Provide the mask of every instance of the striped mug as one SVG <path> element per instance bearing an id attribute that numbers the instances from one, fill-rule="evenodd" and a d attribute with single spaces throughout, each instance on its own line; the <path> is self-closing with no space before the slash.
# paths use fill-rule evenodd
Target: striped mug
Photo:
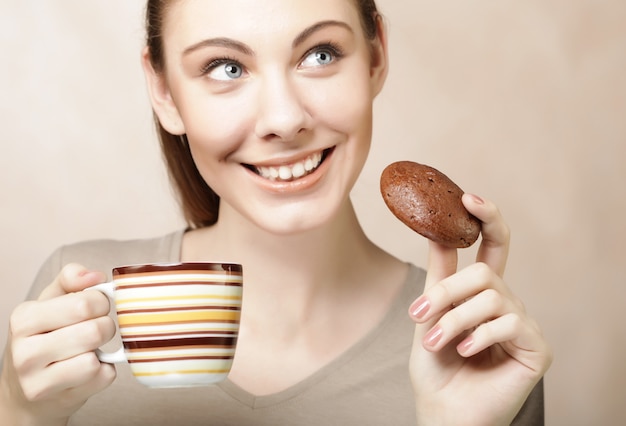
<path id="1" fill-rule="evenodd" d="M 227 377 L 233 361 L 239 328 L 243 287 L 242 266 L 238 264 L 200 262 L 192 263 L 130 265 L 114 268 L 112 281 L 89 288 L 100 291 L 109 297 L 115 307 L 122 346 L 117 351 L 108 353 L 99 349 L 95 353 L 102 362 L 112 363 L 127 362 L 135 378 L 144 385 L 156 388 L 198 386 L 220 382 Z"/>

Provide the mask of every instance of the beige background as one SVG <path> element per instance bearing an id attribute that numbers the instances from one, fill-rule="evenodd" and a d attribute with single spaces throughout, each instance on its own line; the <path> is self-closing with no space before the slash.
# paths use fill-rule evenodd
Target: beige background
<path id="1" fill-rule="evenodd" d="M 624 259 L 626 194 L 626 4 L 623 0 L 427 1 L 378 0 L 390 23 L 392 69 L 388 85 L 378 101 L 374 153 L 353 193 L 364 225 L 374 240 L 401 257 L 423 265 L 426 251 L 425 241 L 405 228 L 386 211 L 377 190 L 379 171 L 392 160 L 407 159 L 428 163 L 446 172 L 466 189 L 497 201 L 514 232 L 508 280 L 541 323 L 555 350 L 555 362 L 547 377 L 547 418 L 550 425 L 612 425 L 626 422 L 624 390 L 626 383 L 626 341 Z M 182 226 L 157 149 L 138 59 L 142 38 L 142 0 L 0 0 L 0 20 L 2 153 L 0 157 L 1 218 L 0 322 L 6 325 L 12 308 L 21 301 L 40 263 L 57 245 L 94 237 L 135 238 L 164 233 Z M 4 342 L 7 326 L 1 326 L 0 337 Z"/>

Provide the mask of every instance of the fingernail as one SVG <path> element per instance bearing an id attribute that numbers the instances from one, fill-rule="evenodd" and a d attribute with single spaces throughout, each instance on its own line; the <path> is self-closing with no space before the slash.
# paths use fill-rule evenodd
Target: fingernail
<path id="1" fill-rule="evenodd" d="M 84 271 L 79 274 L 79 277 L 86 281 L 90 281 L 94 280 L 101 281 L 103 280 L 102 274 L 100 272 L 96 271 Z"/>
<path id="2" fill-rule="evenodd" d="M 436 326 L 428 332 L 424 338 L 424 342 L 427 346 L 434 347 L 441 339 L 443 332 L 442 328 L 440 326 Z"/>
<path id="3" fill-rule="evenodd" d="M 473 201 L 477 204 L 481 205 L 485 204 L 485 203 L 484 199 L 476 195 L 472 194 L 470 194 L 471 197 Z"/>
<path id="4" fill-rule="evenodd" d="M 420 319 L 424 317 L 428 311 L 430 307 L 430 303 L 428 299 L 424 296 L 420 296 L 411 306 L 409 310 L 410 314 L 416 319 Z"/>
<path id="5" fill-rule="evenodd" d="M 470 350 L 474 343 L 472 336 L 469 336 L 464 340 L 457 346 L 457 350 L 460 354 L 464 354 L 468 352 Z"/>

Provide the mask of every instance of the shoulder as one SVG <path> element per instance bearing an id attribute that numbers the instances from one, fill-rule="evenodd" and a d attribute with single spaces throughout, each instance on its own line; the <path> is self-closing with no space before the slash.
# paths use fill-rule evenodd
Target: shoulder
<path id="1" fill-rule="evenodd" d="M 142 239 L 126 240 L 118 240 L 106 239 L 86 241 L 60 247 L 57 251 L 62 264 L 73 262 L 81 263 L 91 269 L 107 269 L 124 264 L 129 264 L 155 262 L 165 262 L 178 261 L 180 257 L 180 251 L 183 231 L 177 231 L 159 237 Z"/>
<path id="2" fill-rule="evenodd" d="M 426 274 L 425 270 L 412 264 L 408 264 L 408 271 L 405 284 L 404 291 L 405 296 L 412 301 L 416 298 L 423 293 L 425 284 Z"/>
<path id="3" fill-rule="evenodd" d="M 104 239 L 84 241 L 59 247 L 51 254 L 41 267 L 31 288 L 28 295 L 29 299 L 36 298 L 40 293 L 57 275 L 64 265 L 71 263 L 78 263 L 91 270 L 96 270 L 104 272 L 110 277 L 112 268 L 130 264 L 179 261 L 183 230 L 179 230 L 154 238 L 123 240 Z"/>
<path id="4" fill-rule="evenodd" d="M 412 264 L 407 264 L 408 269 L 403 286 L 396 297 L 380 327 L 381 335 L 378 337 L 386 341 L 382 344 L 377 345 L 381 348 L 387 348 L 384 352 L 380 354 L 382 358 L 389 357 L 389 348 L 393 347 L 397 354 L 401 357 L 408 354 L 412 345 L 413 337 L 415 330 L 415 324 L 408 314 L 409 306 L 423 293 L 425 283 L 426 271 Z"/>

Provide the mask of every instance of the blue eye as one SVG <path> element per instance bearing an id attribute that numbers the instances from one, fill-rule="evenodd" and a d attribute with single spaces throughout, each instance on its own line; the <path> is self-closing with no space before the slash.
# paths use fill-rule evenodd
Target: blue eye
<path id="1" fill-rule="evenodd" d="M 331 63 L 335 60 L 337 55 L 332 49 L 328 48 L 323 48 L 313 51 L 307 55 L 301 63 L 301 66 L 306 68 L 311 67 L 315 67 L 327 65 Z"/>
<path id="2" fill-rule="evenodd" d="M 244 71 L 242 66 L 236 62 L 223 60 L 219 60 L 211 63 L 208 68 L 207 73 L 209 77 L 215 80 L 224 81 L 232 80 L 237 79 L 243 76 Z"/>

